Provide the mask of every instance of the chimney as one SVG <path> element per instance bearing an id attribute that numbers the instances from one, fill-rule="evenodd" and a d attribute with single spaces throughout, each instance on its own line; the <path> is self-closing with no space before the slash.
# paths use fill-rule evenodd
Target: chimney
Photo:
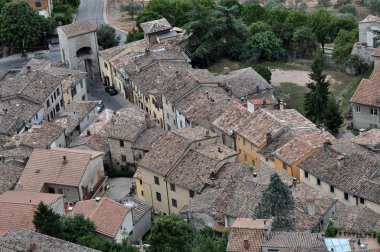
<path id="1" fill-rule="evenodd" d="M 228 67 L 224 67 L 223 72 L 224 75 L 226 75 L 230 73 L 230 68 Z"/>
<path id="2" fill-rule="evenodd" d="M 344 156 L 341 155 L 337 157 L 337 164 L 338 168 L 342 168 L 344 164 Z"/>
<path id="3" fill-rule="evenodd" d="M 31 66 L 26 66 L 26 72 L 29 73 L 31 72 Z"/>
<path id="4" fill-rule="evenodd" d="M 360 135 L 364 134 L 365 130 L 365 128 L 364 130 L 363 128 L 359 130 L 360 134 Z"/>
<path id="5" fill-rule="evenodd" d="M 67 163 L 67 159 L 65 155 L 63 157 L 63 164 L 66 164 Z"/>
<path id="6" fill-rule="evenodd" d="M 96 204 L 97 205 L 99 205 L 101 198 L 102 197 L 97 197 L 95 198 Z"/>
<path id="7" fill-rule="evenodd" d="M 324 148 L 327 148 L 332 145 L 331 141 L 329 140 L 325 141 L 323 144 Z"/>
<path id="8" fill-rule="evenodd" d="M 266 133 L 266 140 L 268 146 L 272 141 L 272 136 L 270 132 Z"/>
<path id="9" fill-rule="evenodd" d="M 258 181 L 257 174 L 256 172 L 253 172 L 253 181 L 256 186 Z"/>
<path id="10" fill-rule="evenodd" d="M 284 111 L 284 102 L 281 98 L 280 103 L 280 111 Z"/>
<path id="11" fill-rule="evenodd" d="M 29 246 L 30 247 L 26 250 L 29 252 L 33 252 L 37 250 L 37 245 L 34 243 L 30 243 Z"/>
<path id="12" fill-rule="evenodd" d="M 271 229 L 270 225 L 267 224 L 267 220 L 264 220 L 264 236 L 265 240 L 269 240 L 270 229 Z"/>
<path id="13" fill-rule="evenodd" d="M 307 206 L 307 210 L 309 215 L 312 216 L 316 215 L 315 214 L 315 205 L 313 200 L 311 200 Z"/>
<path id="14" fill-rule="evenodd" d="M 244 249 L 249 249 L 250 245 L 248 240 L 245 239 L 244 242 Z"/>
<path id="15" fill-rule="evenodd" d="M 87 136 L 91 136 L 91 134 L 90 130 L 87 130 Z"/>

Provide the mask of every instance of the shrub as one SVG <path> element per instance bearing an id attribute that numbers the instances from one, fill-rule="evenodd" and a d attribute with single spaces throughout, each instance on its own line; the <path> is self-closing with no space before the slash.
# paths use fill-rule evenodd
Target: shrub
<path id="1" fill-rule="evenodd" d="M 254 69 L 257 73 L 261 76 L 269 83 L 271 83 L 271 76 L 272 74 L 270 70 L 267 66 L 260 64 L 259 64 L 255 66 Z"/>
<path id="2" fill-rule="evenodd" d="M 127 165 L 123 165 L 119 167 L 121 168 L 119 169 L 110 168 L 109 166 L 105 167 L 105 169 L 106 173 L 109 178 L 120 177 L 125 177 L 132 178 L 135 172 L 133 167 L 125 166 Z"/>
<path id="3" fill-rule="evenodd" d="M 332 221 L 330 221 L 327 228 L 325 236 L 328 237 L 334 237 L 336 236 L 338 232 L 338 228 L 337 228 L 334 226 Z"/>
<path id="4" fill-rule="evenodd" d="M 369 67 L 368 65 L 362 57 L 358 55 L 351 55 L 349 59 L 346 64 L 349 67 L 353 69 L 355 75 L 359 75 L 364 73 L 368 68 Z"/>
<path id="5" fill-rule="evenodd" d="M 354 16 L 358 15 L 357 14 L 357 11 L 355 6 L 352 4 L 346 4 L 339 7 L 339 12 L 342 13 L 348 13 L 353 15 Z"/>
<path id="6" fill-rule="evenodd" d="M 331 4 L 331 0 L 318 0 L 318 6 L 323 7 L 329 7 Z"/>

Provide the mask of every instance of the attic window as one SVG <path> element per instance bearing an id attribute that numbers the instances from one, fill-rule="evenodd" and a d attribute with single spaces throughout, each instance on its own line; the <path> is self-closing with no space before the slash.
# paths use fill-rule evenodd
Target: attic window
<path id="1" fill-rule="evenodd" d="M 35 6 L 37 7 L 41 7 L 42 6 L 40 0 L 35 0 Z"/>

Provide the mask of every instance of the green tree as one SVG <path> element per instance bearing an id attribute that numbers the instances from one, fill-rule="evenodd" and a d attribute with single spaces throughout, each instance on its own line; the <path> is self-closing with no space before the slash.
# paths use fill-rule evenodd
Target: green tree
<path id="1" fill-rule="evenodd" d="M 102 251 L 109 251 L 108 246 L 109 248 L 110 244 L 108 244 L 101 238 L 91 233 L 89 233 L 85 235 L 78 238 L 77 240 L 77 244 L 88 247 L 94 249 Z"/>
<path id="2" fill-rule="evenodd" d="M 310 16 L 308 20 L 308 25 L 313 31 L 313 32 L 316 36 L 318 42 L 321 43 L 322 47 L 322 51 L 324 54 L 324 48 L 325 44 L 328 40 L 333 28 L 331 25 L 332 21 L 333 23 L 333 18 L 330 13 L 326 10 L 325 9 L 321 9 L 311 15 Z"/>
<path id="3" fill-rule="evenodd" d="M 292 193 L 288 186 L 283 182 L 278 174 L 275 173 L 271 175 L 270 182 L 266 189 L 264 190 L 261 201 L 258 205 L 255 210 L 255 218 L 260 218 L 265 219 L 270 218 L 274 218 L 273 224 L 272 224 L 274 228 L 279 228 L 284 229 L 291 230 L 295 229 L 294 209 L 295 208 Z"/>
<path id="4" fill-rule="evenodd" d="M 249 26 L 249 30 L 251 34 L 254 34 L 262 32 L 271 31 L 272 31 L 272 27 L 270 25 L 263 21 L 258 21 L 253 23 Z"/>
<path id="5" fill-rule="evenodd" d="M 246 44 L 245 42 L 241 58 L 245 60 L 252 61 L 259 59 L 267 60 L 271 61 L 280 59 L 280 58 L 284 57 L 285 51 L 283 47 L 280 39 L 276 37 L 274 33 L 269 31 L 265 31 L 267 32 L 262 32 L 255 34 L 247 39 Z"/>
<path id="6" fill-rule="evenodd" d="M 332 56 L 334 60 L 341 63 L 347 61 L 350 57 L 353 46 L 358 40 L 358 30 L 354 29 L 356 30 L 349 31 L 345 30 L 340 30 L 334 42 L 334 47 Z"/>
<path id="7" fill-rule="evenodd" d="M 57 2 L 54 2 L 53 7 L 53 11 L 52 16 L 56 23 L 61 22 L 63 25 L 72 23 L 73 19 L 73 15 L 75 11 L 72 5 L 66 3 L 66 4 L 61 3 Z"/>
<path id="8" fill-rule="evenodd" d="M 264 6 L 269 9 L 279 9 L 284 8 L 284 6 L 281 0 L 268 0 L 266 1 Z"/>
<path id="9" fill-rule="evenodd" d="M 135 41 L 140 40 L 144 38 L 144 33 L 142 31 L 138 30 L 135 30 L 129 33 L 128 34 L 127 38 L 125 43 L 129 43 Z"/>
<path id="10" fill-rule="evenodd" d="M 89 219 L 85 219 L 83 215 L 79 214 L 80 215 L 76 215 L 73 217 L 67 217 L 62 219 L 62 226 L 63 230 L 62 234 L 61 239 L 75 243 L 77 243 L 79 238 L 88 235 L 94 234 L 95 230 L 95 226 L 93 222 Z"/>
<path id="11" fill-rule="evenodd" d="M 121 7 L 122 11 L 126 11 L 130 14 L 131 14 L 132 19 L 134 19 L 137 12 L 141 10 L 143 7 L 140 3 L 131 1 L 133 2 L 128 2 L 127 4 L 123 4 Z"/>
<path id="12" fill-rule="evenodd" d="M 109 247 L 108 252 L 139 252 L 140 250 L 140 249 L 132 245 L 125 239 L 120 243 L 117 243 L 111 244 L 110 249 Z"/>
<path id="13" fill-rule="evenodd" d="M 335 227 L 332 221 L 329 221 L 329 222 L 325 235 L 327 237 L 334 237 L 336 236 L 338 232 L 338 228 Z"/>
<path id="14" fill-rule="evenodd" d="M 326 112 L 326 108 L 328 100 L 329 93 L 328 89 L 329 87 L 329 83 L 326 79 L 326 75 L 322 74 L 324 67 L 324 59 L 322 54 L 319 48 L 314 55 L 313 62 L 311 66 L 312 72 L 308 75 L 313 82 L 307 83 L 307 87 L 311 90 L 305 94 L 304 108 L 305 112 L 307 118 L 314 122 L 324 122 L 324 115 Z"/>
<path id="15" fill-rule="evenodd" d="M 343 15 L 343 16 L 335 18 L 333 20 L 331 23 L 331 33 L 330 37 L 333 39 L 337 36 L 340 30 L 345 30 L 350 31 L 354 30 L 358 28 L 358 25 L 356 19 L 351 15 Z"/>
<path id="16" fill-rule="evenodd" d="M 256 3 L 254 4 L 245 4 L 243 7 L 242 14 L 241 12 L 241 17 L 245 24 L 249 25 L 255 22 L 262 21 L 264 17 L 266 10 L 265 8 Z"/>
<path id="17" fill-rule="evenodd" d="M 220 237 L 219 235 L 215 235 L 215 233 L 212 228 L 206 226 L 195 233 L 192 252 L 222 252 L 226 251 L 227 244 L 226 240 L 226 236 L 224 236 Z M 228 240 L 228 235 L 227 238 Z"/>
<path id="18" fill-rule="evenodd" d="M 175 252 L 179 251 L 184 252 L 191 251 L 191 247 L 193 232 L 190 226 L 182 220 L 176 215 L 169 215 L 165 216 L 157 217 L 154 221 L 152 226 L 150 235 L 148 239 L 151 246 L 151 252 Z"/>
<path id="19" fill-rule="evenodd" d="M 0 12 L 2 8 L 3 8 L 5 4 L 11 2 L 11 0 L 0 0 Z"/>
<path id="20" fill-rule="evenodd" d="M 140 25 L 142 23 L 154 20 L 157 20 L 162 18 L 164 17 L 154 11 L 150 11 L 146 9 L 144 9 L 138 13 L 136 19 L 137 25 Z"/>
<path id="21" fill-rule="evenodd" d="M 0 43 L 8 47 L 20 47 L 23 53 L 26 46 L 30 46 L 37 42 L 44 37 L 44 32 L 49 32 L 43 29 L 46 23 L 45 18 L 29 7 L 27 3 L 23 2 L 13 3 L 14 2 L 6 4 L 1 10 L 0 15 Z"/>
<path id="22" fill-rule="evenodd" d="M 107 49 L 119 45 L 120 37 L 119 35 L 116 35 L 116 31 L 115 28 L 105 24 L 102 24 L 101 26 L 97 28 L 96 35 L 97 33 L 97 39 L 99 46 L 100 46 L 104 49 Z"/>
<path id="23" fill-rule="evenodd" d="M 328 101 L 325 113 L 324 114 L 324 124 L 330 131 L 335 133 L 343 123 L 343 119 L 340 112 L 339 105 L 333 95 L 330 95 Z"/>
<path id="24" fill-rule="evenodd" d="M 356 76 L 362 74 L 366 72 L 369 66 L 368 65 L 365 61 L 364 58 L 356 54 L 349 56 L 349 58 L 347 62 L 346 61 L 346 66 L 350 67 L 354 72 L 354 73 Z"/>
<path id="25" fill-rule="evenodd" d="M 339 7 L 339 12 L 342 13 L 348 13 L 354 16 L 358 15 L 357 14 L 357 11 L 355 5 L 350 3 L 346 4 L 345 4 Z"/>
<path id="26" fill-rule="evenodd" d="M 272 74 L 270 70 L 267 66 L 261 64 L 257 64 L 254 68 L 255 71 L 261 76 L 269 83 L 271 83 L 271 76 Z"/>
<path id="27" fill-rule="evenodd" d="M 33 223 L 37 231 L 38 232 L 51 236 L 56 237 L 60 237 L 62 229 L 61 223 L 60 220 L 60 215 L 54 213 L 52 209 L 51 209 L 46 205 L 42 202 L 41 201 L 38 205 L 33 217 Z"/>
<path id="28" fill-rule="evenodd" d="M 292 40 L 294 53 L 295 53 L 295 57 L 299 57 L 303 58 L 310 57 L 317 47 L 317 40 L 315 35 L 311 29 L 312 28 L 310 28 L 306 26 L 302 26 L 297 29 L 293 34 Z"/>
<path id="29" fill-rule="evenodd" d="M 376 15 L 380 15 L 380 0 L 370 0 L 367 2 L 368 8 L 371 12 L 371 13 Z"/>

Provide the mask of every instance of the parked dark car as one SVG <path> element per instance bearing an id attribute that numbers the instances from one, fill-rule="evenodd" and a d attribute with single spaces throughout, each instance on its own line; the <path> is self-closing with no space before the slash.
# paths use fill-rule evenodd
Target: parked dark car
<path id="1" fill-rule="evenodd" d="M 105 89 L 106 92 L 108 93 L 112 96 L 117 94 L 118 93 L 116 89 L 112 86 L 106 86 Z"/>
<path id="2" fill-rule="evenodd" d="M 98 113 L 99 113 L 104 110 L 105 106 L 103 102 L 104 101 L 99 101 L 96 107 Z"/>

